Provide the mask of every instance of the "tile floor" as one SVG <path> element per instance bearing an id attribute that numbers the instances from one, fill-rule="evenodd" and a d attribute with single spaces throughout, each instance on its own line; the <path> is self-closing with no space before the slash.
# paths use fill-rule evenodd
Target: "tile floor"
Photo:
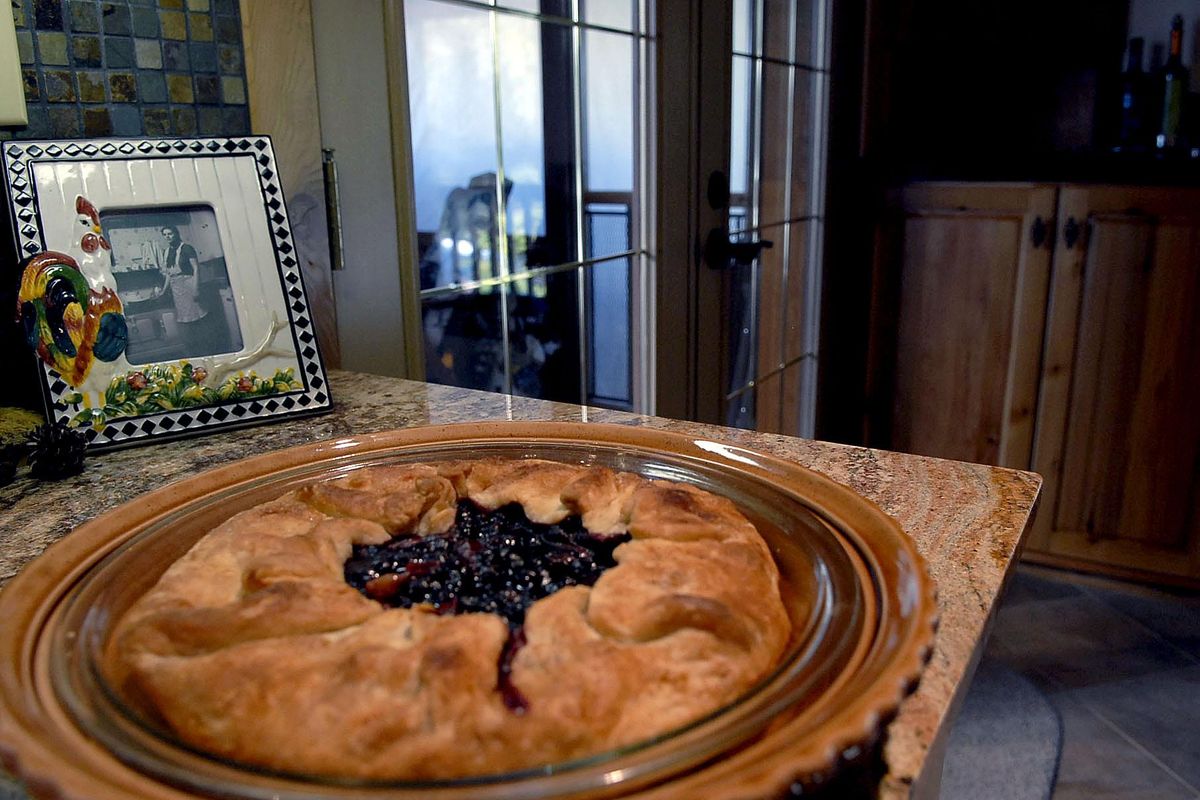
<path id="1" fill-rule="evenodd" d="M 1063 746 L 1053 800 L 1200 800 L 1200 594 L 1167 592 L 1022 564 L 1003 597 L 985 658 L 998 660 L 1030 678 L 1047 695 L 1060 714 L 1063 727 Z"/>

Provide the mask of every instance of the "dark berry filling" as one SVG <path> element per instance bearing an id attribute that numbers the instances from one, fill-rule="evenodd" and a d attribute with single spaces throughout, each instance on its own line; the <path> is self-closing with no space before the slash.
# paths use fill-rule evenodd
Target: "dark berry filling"
<path id="1" fill-rule="evenodd" d="M 426 603 L 442 614 L 480 612 L 501 614 L 513 628 L 522 624 L 528 605 L 568 585 L 593 585 L 605 569 L 614 566 L 613 550 L 631 537 L 627 534 L 600 536 L 588 532 L 577 515 L 552 525 L 531 522 L 517 503 L 488 512 L 467 501 L 458 504 L 455 525 L 444 534 L 421 537 L 415 535 L 399 536 L 381 545 L 356 545 L 344 569 L 346 581 L 369 597 L 392 607 L 409 607 Z"/>
<path id="2" fill-rule="evenodd" d="M 511 631 L 498 665 L 498 687 L 508 708 L 519 714 L 527 705 L 510 678 L 512 660 L 525 641 L 522 627 L 528 606 L 568 585 L 593 585 L 603 571 L 615 565 L 614 550 L 631 537 L 627 534 L 595 535 L 586 530 L 577 515 L 550 526 L 530 521 L 518 503 L 489 512 L 466 500 L 458 504 L 455 523 L 447 533 L 422 537 L 415 535 L 398 536 L 381 545 L 356 545 L 343 571 L 347 582 L 365 595 L 393 608 L 427 604 L 440 614 L 495 613 L 505 618 Z"/>

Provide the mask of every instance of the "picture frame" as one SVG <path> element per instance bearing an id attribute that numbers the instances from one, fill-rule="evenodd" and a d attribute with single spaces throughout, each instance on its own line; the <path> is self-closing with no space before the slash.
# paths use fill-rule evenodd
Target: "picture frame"
<path id="1" fill-rule="evenodd" d="M 1 148 L 4 182 L 19 264 L 16 317 L 27 343 L 35 352 L 47 420 L 86 430 L 90 449 L 106 449 L 330 410 L 332 401 L 270 140 L 267 136 L 234 137 L 105 139 L 5 142 Z"/>

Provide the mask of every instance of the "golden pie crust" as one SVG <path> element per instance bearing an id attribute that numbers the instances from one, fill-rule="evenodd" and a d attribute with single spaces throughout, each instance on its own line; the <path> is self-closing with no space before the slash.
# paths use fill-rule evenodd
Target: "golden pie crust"
<path id="1" fill-rule="evenodd" d="M 537 460 L 483 459 L 452 463 L 368 467 L 331 481 L 312 484 L 234 516 L 204 536 L 122 617 L 108 643 L 107 676 L 125 694 L 152 710 L 187 745 L 239 762 L 288 773 L 362 780 L 423 780 L 494 774 L 558 763 L 646 740 L 692 722 L 736 699 L 769 673 L 786 645 L 791 627 L 780 596 L 778 571 L 762 538 L 730 501 L 690 486 L 592 467 Z M 508 625 L 498 614 L 437 615 L 428 607 L 388 608 L 347 585 L 342 570 L 354 544 L 382 544 L 395 534 L 438 534 L 451 528 L 460 497 L 490 510 L 518 502 L 532 522 L 554 524 L 577 513 L 592 534 L 630 533 L 595 586 L 570 586 L 533 603 L 525 613 L 525 643 L 512 661 L 511 681 L 527 702 L 523 711 L 507 707 L 498 686 L 498 665 L 508 637 Z"/>

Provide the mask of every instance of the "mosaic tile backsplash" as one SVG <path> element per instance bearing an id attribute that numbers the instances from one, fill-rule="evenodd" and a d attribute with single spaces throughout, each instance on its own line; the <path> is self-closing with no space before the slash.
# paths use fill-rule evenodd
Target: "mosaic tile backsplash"
<path id="1" fill-rule="evenodd" d="M 237 0 L 2 0 L 12 5 L 29 119 L 25 128 L 0 128 L 0 139 L 74 138 L 103 136 L 244 135 L 250 132 L 241 25 Z"/>

